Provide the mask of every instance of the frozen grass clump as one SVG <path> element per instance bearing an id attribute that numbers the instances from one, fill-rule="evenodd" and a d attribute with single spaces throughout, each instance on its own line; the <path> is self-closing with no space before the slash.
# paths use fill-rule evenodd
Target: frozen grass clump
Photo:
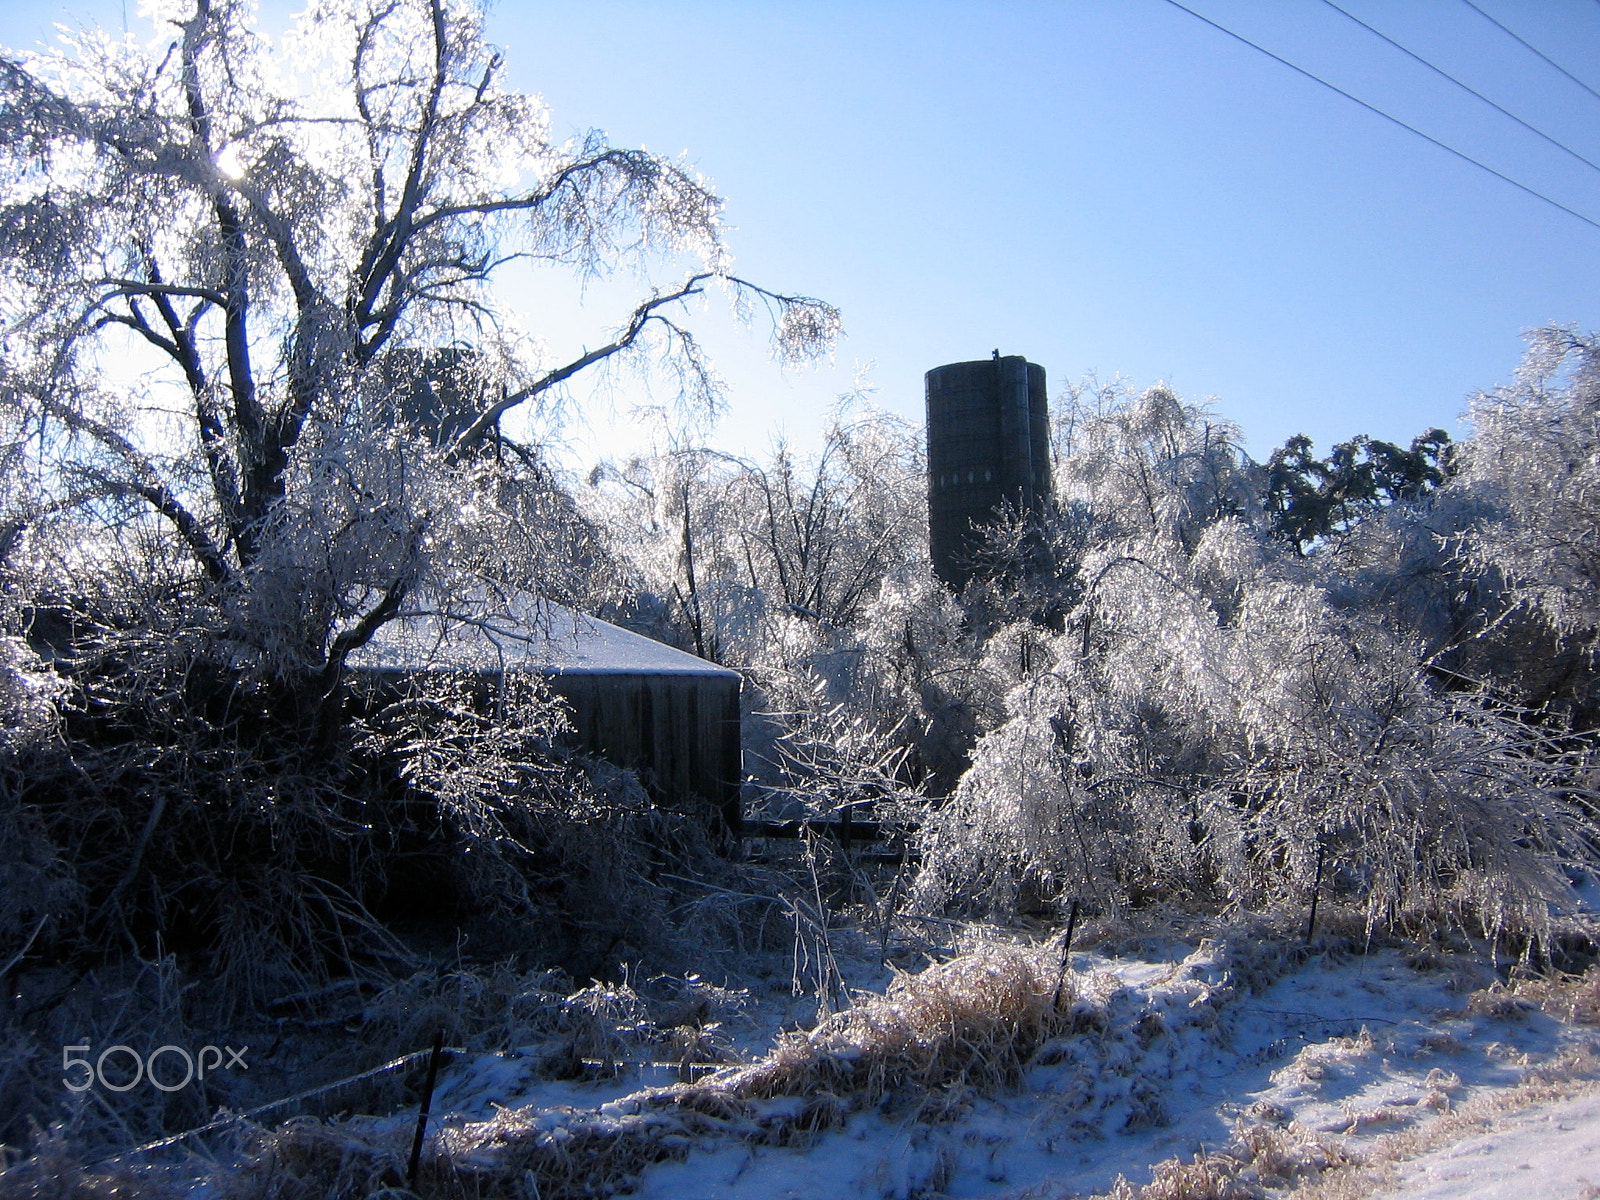
<path id="1" fill-rule="evenodd" d="M 738 1097 L 756 1099 L 830 1092 L 872 1104 L 892 1094 L 923 1108 L 940 1096 L 972 1089 L 989 1093 L 1016 1084 L 1032 1055 L 1060 1026 L 1054 973 L 1042 961 L 1041 952 L 996 945 L 894 980 L 882 997 L 872 997 L 830 1018 L 811 1032 L 785 1035 L 765 1060 L 734 1075 L 723 1086 Z M 1069 979 L 1060 998 L 1068 1008 L 1073 997 Z"/>
<path id="2" fill-rule="evenodd" d="M 1541 1010 L 1557 1019 L 1576 1025 L 1593 1026 L 1600 1025 L 1600 964 L 1579 975 L 1525 978 L 1508 987 L 1496 983 L 1469 996 L 1469 1007 L 1474 1013 L 1500 1018 L 1521 1019 L 1533 1010 Z"/>
<path id="3" fill-rule="evenodd" d="M 1235 1127 L 1231 1141 L 1225 1148 L 1186 1159 L 1172 1158 L 1153 1165 L 1151 1182 L 1140 1187 L 1121 1177 L 1105 1196 L 1105 1200 L 1256 1200 L 1279 1189 L 1296 1188 L 1352 1161 L 1347 1152 L 1334 1142 L 1296 1125 L 1283 1130 L 1242 1122 Z"/>
<path id="4" fill-rule="evenodd" d="M 364 1045 L 370 1057 L 393 1057 L 429 1044 L 436 1032 L 442 1031 L 448 1046 L 488 1050 L 524 1046 L 544 1040 L 556 1030 L 564 997 L 570 990 L 570 981 L 563 972 L 542 970 L 519 972 L 509 963 L 500 963 L 479 971 L 463 967 L 449 972 L 426 969 L 389 985 L 365 1004 L 360 1014 Z"/>

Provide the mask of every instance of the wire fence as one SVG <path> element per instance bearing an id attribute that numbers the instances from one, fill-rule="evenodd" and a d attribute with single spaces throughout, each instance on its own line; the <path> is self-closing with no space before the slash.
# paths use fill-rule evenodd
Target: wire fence
<path id="1" fill-rule="evenodd" d="M 261 1117 L 292 1106 L 301 1105 L 349 1086 L 383 1077 L 425 1062 L 433 1052 L 431 1047 L 407 1053 L 370 1069 L 238 1112 L 226 1112 L 202 1125 L 143 1144 L 89 1164 L 90 1169 L 124 1164 L 127 1160 L 174 1147 L 203 1134 L 236 1129 L 247 1123 L 257 1123 Z M 602 1072 L 649 1069 L 676 1072 L 680 1082 L 688 1082 L 740 1064 L 653 1060 L 630 1060 L 583 1057 L 578 1060 L 584 1067 Z M 516 1051 L 483 1051 L 444 1046 L 441 1051 L 441 1067 L 453 1060 L 468 1057 L 520 1057 Z"/>

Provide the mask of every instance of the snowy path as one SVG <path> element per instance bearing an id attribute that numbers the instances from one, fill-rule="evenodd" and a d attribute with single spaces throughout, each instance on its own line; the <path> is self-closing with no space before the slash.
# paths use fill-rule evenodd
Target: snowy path
<path id="1" fill-rule="evenodd" d="M 1396 1183 L 1374 1200 L 1596 1200 L 1600 1195 L 1600 1094 L 1592 1094 L 1507 1115 L 1497 1120 L 1488 1132 L 1467 1138 L 1404 1163 L 1398 1168 Z"/>

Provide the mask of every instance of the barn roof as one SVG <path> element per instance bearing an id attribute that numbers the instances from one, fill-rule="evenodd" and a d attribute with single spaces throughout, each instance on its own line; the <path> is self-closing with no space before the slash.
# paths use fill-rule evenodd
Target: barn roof
<path id="1" fill-rule="evenodd" d="M 737 673 L 680 650 L 555 603 L 530 597 L 520 599 L 499 615 L 469 618 L 453 614 L 423 612 L 389 622 L 368 644 L 350 656 L 347 664 L 357 671 L 408 673 L 428 671 L 465 671 L 495 675 L 508 671 L 530 671 L 548 675 L 664 675 L 738 678 Z"/>

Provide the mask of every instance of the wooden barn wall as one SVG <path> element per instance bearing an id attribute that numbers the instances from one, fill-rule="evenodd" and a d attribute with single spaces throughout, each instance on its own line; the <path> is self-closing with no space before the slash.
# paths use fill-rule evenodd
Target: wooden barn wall
<path id="1" fill-rule="evenodd" d="M 547 677 L 551 689 L 570 704 L 579 745 L 621 766 L 636 769 L 652 797 L 669 806 L 676 799 L 697 796 L 718 806 L 731 832 L 740 828 L 739 789 L 742 772 L 739 696 L 740 681 L 736 678 L 681 675 L 558 674 Z"/>

